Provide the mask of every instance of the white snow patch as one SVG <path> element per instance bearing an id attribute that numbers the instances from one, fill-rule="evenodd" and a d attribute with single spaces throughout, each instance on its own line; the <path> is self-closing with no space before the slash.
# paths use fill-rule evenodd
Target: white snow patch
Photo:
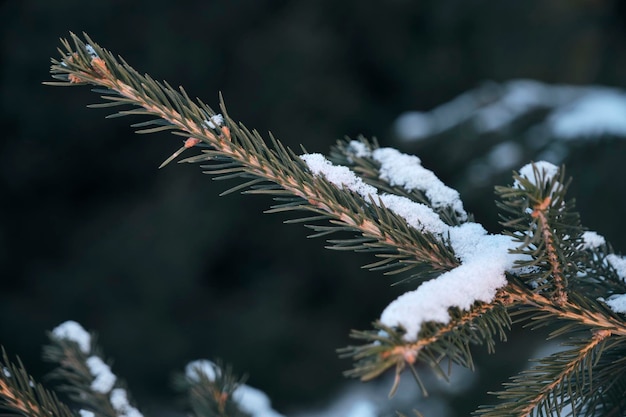
<path id="1" fill-rule="evenodd" d="M 59 325 L 52 330 L 52 335 L 58 339 L 76 342 L 83 353 L 89 353 L 91 349 L 91 336 L 79 323 L 70 320 Z"/>
<path id="2" fill-rule="evenodd" d="M 582 235 L 583 242 L 582 249 L 594 249 L 602 246 L 606 244 L 605 238 L 594 231 L 585 231 Z"/>
<path id="3" fill-rule="evenodd" d="M 375 204 L 381 202 L 386 208 L 405 219 L 409 225 L 423 232 L 428 232 L 442 236 L 449 228 L 431 208 L 423 204 L 415 202 L 405 197 L 391 194 L 379 194 L 376 188 L 367 184 L 347 167 L 334 165 L 321 154 L 307 154 L 299 156 L 306 162 L 313 175 L 321 175 L 339 188 L 346 188 L 355 192 L 367 199 L 372 198 Z"/>
<path id="4" fill-rule="evenodd" d="M 216 377 L 216 368 L 219 372 L 219 370 L 214 363 L 208 360 L 200 359 L 202 360 L 196 360 L 188 363 L 185 368 L 185 374 L 187 378 L 195 382 L 200 382 L 202 374 L 203 375 L 210 381 L 215 381 Z"/>
<path id="5" fill-rule="evenodd" d="M 83 417 L 95 417 L 95 413 L 92 411 L 81 409 L 79 411 L 80 416 Z"/>
<path id="6" fill-rule="evenodd" d="M 85 47 L 86 50 L 89 55 L 90 55 L 93 60 L 93 58 L 97 58 L 99 57 L 93 46 L 89 44 L 86 44 Z"/>
<path id="7" fill-rule="evenodd" d="M 91 389 L 96 392 L 103 393 L 108 393 L 113 387 L 116 381 L 116 376 L 112 372 L 109 366 L 103 362 L 101 358 L 97 356 L 92 356 L 86 359 L 86 364 L 91 374 L 94 378 L 91 384 Z"/>
<path id="8" fill-rule="evenodd" d="M 404 154 L 392 148 L 381 148 L 371 151 L 364 143 L 357 141 L 351 141 L 348 145 L 350 150 L 358 157 L 370 157 L 380 163 L 379 178 L 387 182 L 392 186 L 400 186 L 409 191 L 418 190 L 424 193 L 434 208 L 450 207 L 455 210 L 462 220 L 467 219 L 467 214 L 464 209 L 458 191 L 446 186 L 432 171 L 426 169 L 421 165 L 421 161 L 417 156 Z"/>
<path id="9" fill-rule="evenodd" d="M 626 281 L 626 258 L 619 256 L 615 254 L 610 254 L 606 256 L 607 262 L 615 269 L 618 275 L 622 280 Z"/>
<path id="10" fill-rule="evenodd" d="M 458 191 L 446 186 L 432 171 L 423 168 L 420 159 L 416 156 L 404 154 L 392 148 L 380 148 L 373 151 L 372 158 L 381 164 L 379 177 L 393 186 L 401 186 L 408 191 L 418 190 L 424 193 L 434 208 L 451 207 L 464 218 L 468 217 L 463 208 Z"/>
<path id="11" fill-rule="evenodd" d="M 545 161 L 537 161 L 539 162 L 530 163 L 521 168 L 519 172 L 520 176 L 529 180 L 533 185 L 538 186 L 538 182 L 542 179 L 547 180 L 554 180 L 558 173 L 559 169 L 556 165 Z M 551 193 L 553 193 L 561 188 L 563 186 L 557 181 L 553 181 Z M 514 187 L 521 188 L 521 185 L 517 179 L 514 183 Z M 537 171 L 537 175 L 535 174 L 535 170 Z"/>
<path id="12" fill-rule="evenodd" d="M 320 175 L 340 189 L 348 189 L 367 199 L 370 195 L 377 196 L 377 189 L 374 187 L 365 183 L 362 179 L 354 174 L 349 168 L 344 166 L 334 165 L 321 154 L 317 153 L 305 154 L 300 156 L 314 175 Z"/>
<path id="13" fill-rule="evenodd" d="M 626 294 L 618 294 L 610 296 L 607 300 L 603 301 L 615 312 L 620 313 L 626 313 Z"/>
<path id="14" fill-rule="evenodd" d="M 121 388 L 116 388 L 111 392 L 110 397 L 110 402 L 114 409 L 117 413 L 118 417 L 143 417 L 143 414 L 129 403 L 126 390 Z"/>
<path id="15" fill-rule="evenodd" d="M 394 213 L 404 218 L 411 227 L 423 232 L 429 232 L 441 236 L 450 228 L 441 219 L 438 214 L 434 212 L 431 208 L 423 204 L 417 203 L 405 197 L 391 194 L 382 194 L 379 197 L 384 206 Z"/>
<path id="16" fill-rule="evenodd" d="M 204 124 L 208 127 L 212 129 L 216 129 L 218 127 L 223 125 L 224 121 L 222 114 L 216 114 L 212 116 L 209 119 L 204 121 Z"/>
<path id="17" fill-rule="evenodd" d="M 607 134 L 619 136 L 626 136 L 626 94 L 606 89 L 599 89 L 581 97 L 577 100 L 553 113 L 547 123 L 555 135 L 564 139 L 572 139 L 580 137 L 595 137 Z"/>
<path id="18" fill-rule="evenodd" d="M 364 143 L 359 141 L 354 140 L 349 142 L 348 147 L 349 151 L 353 153 L 356 157 L 362 158 L 363 157 L 367 157 L 371 155 L 371 151 L 368 146 Z"/>
<path id="19" fill-rule="evenodd" d="M 450 319 L 448 311 L 449 307 L 457 307 L 466 311 L 477 301 L 492 302 L 498 289 L 507 284 L 505 272 L 513 268 L 515 260 L 520 259 L 519 255 L 510 254 L 509 250 L 517 245 L 510 237 L 502 235 L 488 235 L 481 225 L 474 223 L 467 223 L 460 226 L 450 228 L 450 240 L 454 251 L 463 263 L 458 267 L 420 285 L 416 290 L 405 293 L 388 305 L 381 315 L 381 322 L 388 326 L 403 326 L 407 332 L 404 336 L 405 341 L 416 341 L 422 323 L 429 321 L 448 323 Z"/>
<path id="20" fill-rule="evenodd" d="M 485 237 L 488 236 L 487 232 L 481 224 L 468 222 L 459 226 L 449 228 L 449 235 L 450 241 L 457 257 L 463 262 L 472 260 L 476 256 L 481 254 L 477 252 L 484 250 L 485 249 L 477 246 L 478 242 L 486 243 Z M 496 237 L 500 235 L 492 235 Z"/>

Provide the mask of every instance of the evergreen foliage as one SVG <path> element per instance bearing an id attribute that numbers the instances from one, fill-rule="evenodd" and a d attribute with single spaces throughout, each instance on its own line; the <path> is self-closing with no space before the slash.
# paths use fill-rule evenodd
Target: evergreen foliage
<path id="1" fill-rule="evenodd" d="M 192 375 L 181 374 L 176 376 L 174 381 L 175 385 L 180 391 L 186 393 L 189 406 L 195 415 L 199 417 L 212 417 L 216 416 L 225 417 L 235 416 L 240 417 L 248 416 L 237 405 L 233 398 L 237 388 L 243 383 L 232 372 L 231 368 L 223 365 L 210 363 L 206 365 L 212 369 L 208 372 L 203 372 L 203 368 L 197 367 Z M 214 379 L 209 377 L 214 375 Z"/>
<path id="2" fill-rule="evenodd" d="M 11 363 L 4 349 L 2 351 L 2 361 L 0 364 L 0 408 L 8 415 L 20 415 L 36 417 L 72 417 L 74 415 L 66 405 L 59 401 L 54 393 L 47 390 L 41 385 L 35 382 L 28 374 L 23 365 L 18 359 L 17 363 Z"/>
<path id="3" fill-rule="evenodd" d="M 565 349 L 536 360 L 533 367 L 513 377 L 491 406 L 481 406 L 475 414 L 487 416 L 613 416 L 626 414 L 626 327 L 619 298 L 626 293 L 625 274 L 608 243 L 592 243 L 575 210 L 573 201 L 566 198 L 568 183 L 564 170 L 538 163 L 513 175 L 514 184 L 496 189 L 505 237 L 516 244 L 510 253 L 516 261 L 505 271 L 506 281 L 489 299 L 474 298 L 468 308 L 450 304 L 447 320 L 425 320 L 414 335 L 401 325 L 391 327 L 382 320 L 373 323 L 373 329 L 351 333 L 358 344 L 340 350 L 341 356 L 354 359 L 354 368 L 345 374 L 368 382 L 392 368 L 396 378 L 390 394 L 396 390 L 402 372 L 408 368 L 424 394 L 428 392 L 419 375 L 427 367 L 446 379 L 446 364 L 453 363 L 473 369 L 472 353 L 476 345 L 484 345 L 492 353 L 498 341 L 505 341 L 513 323 L 532 328 L 549 327 L 552 336 L 566 339 Z M 53 60 L 51 71 L 56 81 L 46 84 L 67 86 L 92 84 L 105 102 L 90 106 L 115 110 L 109 117 L 140 114 L 150 119 L 133 125 L 139 134 L 166 131 L 185 138 L 184 145 L 160 166 L 165 166 L 191 147 L 201 151 L 178 162 L 197 164 L 215 179 L 240 181 L 223 193 L 263 194 L 272 196 L 275 202 L 267 213 L 296 213 L 287 223 L 302 223 L 313 231 L 312 237 L 326 237 L 329 249 L 368 252 L 376 259 L 364 268 L 400 275 L 400 279 L 418 287 L 462 266 L 461 256 L 453 245 L 451 228 L 474 227 L 473 217 L 450 204 L 439 204 L 427 190 L 406 188 L 381 174 L 381 163 L 372 155 L 379 147 L 375 140 L 340 140 L 330 153 L 330 160 L 353 175 L 341 181 L 313 171 L 307 161 L 270 135 L 267 143 L 259 134 L 230 118 L 222 100 L 219 114 L 199 100 L 193 101 L 186 92 L 141 74 L 84 35 L 84 40 L 72 34 L 70 41 L 64 40 L 60 60 Z M 51 337 L 52 343 L 44 352 L 45 358 L 59 365 L 53 375 L 64 382 L 60 387 L 79 408 L 103 416 L 131 415 L 131 405 L 122 410 L 111 401 L 112 386 L 100 392 L 93 385 L 98 376 L 87 363 L 99 351 L 95 347 L 85 352 L 74 341 Z M 237 389 L 245 385 L 227 368 L 215 366 L 212 371 L 178 377 L 176 384 L 187 392 L 192 412 L 199 417 L 249 415 L 236 398 Z M 5 408 L 18 414 L 37 415 L 44 408 L 49 415 L 65 417 L 71 413 L 43 388 L 33 388 L 22 366 L 10 365 L 5 355 L 6 372 L 0 375 L 0 398 Z M 383 202 L 381 195 L 363 192 L 369 188 L 429 208 L 445 226 L 442 233 L 411 224 L 403 214 Z M 113 382 L 116 389 L 123 389 L 118 381 Z"/>

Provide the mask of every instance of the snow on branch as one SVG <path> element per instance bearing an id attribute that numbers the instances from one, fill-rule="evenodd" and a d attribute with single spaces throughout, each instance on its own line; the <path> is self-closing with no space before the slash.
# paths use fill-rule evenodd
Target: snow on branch
<path id="1" fill-rule="evenodd" d="M 405 197 L 388 194 L 379 194 L 376 188 L 366 183 L 347 167 L 333 164 L 320 154 L 305 154 L 300 156 L 314 175 L 321 176 L 339 188 L 349 190 L 361 196 L 367 201 L 373 201 L 378 204 L 383 204 L 386 208 L 405 219 L 410 226 L 420 231 L 424 231 L 441 236 L 447 231 L 447 226 L 431 208 L 424 204 L 414 202 Z"/>
<path id="2" fill-rule="evenodd" d="M 581 249 L 593 249 L 598 248 L 606 244 L 606 241 L 604 237 L 593 231 L 585 231 L 582 236 L 583 244 Z"/>
<path id="3" fill-rule="evenodd" d="M 117 417 L 143 417 L 142 413 L 130 404 L 126 390 L 118 386 L 118 379 L 109 366 L 100 356 L 94 353 L 91 335 L 79 323 L 70 320 L 59 325 L 52 330 L 50 334 L 52 340 L 60 344 L 60 349 L 48 348 L 48 357 L 59 365 L 61 375 L 84 374 L 82 368 L 86 369 L 91 378 L 87 382 L 89 391 L 96 397 L 106 401 L 111 413 Z M 68 355 L 75 356 L 71 351 L 67 349 L 67 345 L 63 346 L 63 342 L 73 342 L 84 356 L 79 356 L 71 360 L 65 360 Z M 94 411 L 88 410 L 80 410 L 81 417 L 92 417 Z M 92 406 L 87 399 L 92 397 L 83 394 L 80 400 Z M 77 386 L 79 393 L 82 386 L 76 381 Z"/>
<path id="4" fill-rule="evenodd" d="M 247 181 L 228 190 L 276 196 L 279 201 L 269 212 L 312 211 L 314 216 L 301 219 L 321 237 L 336 232 L 357 233 L 357 238 L 330 240 L 333 248 L 369 251 L 382 258 L 367 267 L 397 273 L 419 266 L 417 274 L 428 280 L 388 304 L 372 332 L 355 332 L 355 338 L 370 342 L 364 346 L 348 347 L 346 353 L 359 361 L 350 375 L 372 380 L 390 367 L 396 366 L 395 388 L 401 371 L 408 366 L 422 387 L 414 365 L 419 359 L 437 371 L 442 358 L 473 368 L 469 344 L 484 343 L 492 349 L 496 332 L 502 336 L 511 323 L 509 307 L 525 312 L 537 328 L 559 319 L 568 322 L 554 334 L 580 334 L 591 329 L 593 341 L 572 350 L 573 356 L 559 356 L 551 378 L 538 371 L 534 391 L 539 402 L 559 411 L 560 404 L 551 400 L 580 361 L 612 348 L 611 355 L 624 353 L 602 342 L 610 336 L 617 336 L 614 347 L 623 342 L 626 332 L 620 312 L 626 312 L 626 294 L 622 294 L 626 277 L 624 258 L 606 253 L 608 246 L 600 235 L 584 232 L 571 203 L 563 201 L 566 187 L 560 170 L 546 161 L 522 167 L 513 187 L 497 188 L 510 234 L 489 234 L 481 224 L 469 221 L 458 192 L 448 187 L 421 164 L 420 159 L 389 148 L 374 149 L 365 140 L 342 145 L 336 165 L 319 153 L 297 156 L 272 136 L 269 144 L 258 134 L 231 120 L 221 102 L 222 117 L 201 101 L 193 102 L 182 88 L 178 90 L 140 74 L 86 37 L 88 45 L 72 34 L 73 46 L 65 40 L 61 60 L 52 60 L 53 85 L 93 85 L 108 89 L 98 107 L 132 106 L 132 110 L 122 110 L 114 115 L 140 114 L 155 118 L 135 125 L 143 133 L 167 131 L 186 137 L 183 147 L 166 160 L 165 165 L 187 149 L 203 143 L 202 153 L 182 161 L 200 164 L 205 171 L 221 178 L 242 178 Z M 497 91 L 470 92 L 426 114 L 413 114 L 413 138 L 437 134 L 461 124 L 472 124 L 479 134 L 501 130 L 532 110 L 547 115 L 541 126 L 544 136 L 560 135 L 567 139 L 571 130 L 580 135 L 607 134 L 626 137 L 626 124 L 621 116 L 626 111 L 626 94 L 611 89 L 551 88 L 531 80 L 509 82 Z M 90 337 L 78 324 L 64 324 L 51 333 L 58 343 L 48 352 L 63 368 L 59 374 L 70 379 L 79 405 L 95 398 L 112 410 L 104 417 L 142 417 L 133 407 L 108 366 L 92 350 Z M 277 416 L 265 394 L 246 385 L 206 361 L 189 367 L 186 383 L 205 387 L 217 406 L 237 407 L 256 417 Z M 594 283 L 610 278 L 614 287 L 592 297 L 569 284 L 582 282 L 586 275 L 593 275 Z M 526 373 L 503 394 L 515 408 L 525 396 Z M 490 154 L 492 158 L 521 153 L 517 146 L 504 143 Z M 605 366 L 607 376 L 599 388 L 613 389 L 612 368 Z M 80 413 L 84 417 L 100 414 L 97 406 Z M 518 164 L 510 158 L 498 166 L 506 170 Z M 569 392 L 560 397 L 565 404 L 574 395 Z M 66 366 L 65 355 L 75 360 Z M 587 388 L 575 387 L 577 395 Z M 314 223 L 327 220 L 331 226 Z"/>
<path id="5" fill-rule="evenodd" d="M 252 417 L 284 417 L 273 409 L 269 397 L 262 391 L 246 384 L 238 384 L 232 393 L 232 398 L 239 408 Z M 185 368 L 185 376 L 191 384 L 199 384 L 205 379 L 210 382 L 214 382 L 223 375 L 219 366 L 211 361 L 204 359 L 199 359 L 188 363 Z"/>
<path id="6" fill-rule="evenodd" d="M 363 143 L 356 141 L 351 141 L 349 147 L 358 149 L 357 156 L 362 157 L 370 157 L 381 165 L 379 178 L 386 181 L 393 186 L 399 185 L 408 191 L 418 190 L 423 192 L 429 200 L 433 208 L 451 207 L 463 221 L 467 219 L 467 214 L 464 209 L 458 191 L 447 186 L 431 171 L 424 168 L 417 156 L 404 154 L 393 148 L 381 148 L 370 151 L 363 148 Z"/>
<path id="7" fill-rule="evenodd" d="M 514 255 L 509 252 L 519 244 L 509 237 L 496 234 L 491 236 L 478 223 L 467 223 L 460 226 L 450 227 L 450 242 L 462 264 L 456 268 L 424 283 L 415 290 L 405 293 L 390 304 L 381 314 L 381 322 L 388 326 L 403 326 L 407 332 L 404 337 L 408 342 L 416 340 L 422 323 L 429 321 L 448 323 L 450 317 L 448 311 L 450 307 L 457 307 L 463 310 L 469 309 L 476 301 L 489 302 L 494 301 L 497 290 L 508 284 L 504 273 L 513 269 L 515 260 L 520 259 L 520 255 Z"/>
<path id="8" fill-rule="evenodd" d="M 59 325 L 52 330 L 52 335 L 57 339 L 72 341 L 78 344 L 79 348 L 83 353 L 88 354 L 91 350 L 91 336 L 79 323 L 70 320 Z"/>
<path id="9" fill-rule="evenodd" d="M 598 86 L 551 85 L 534 80 L 518 79 L 500 84 L 489 82 L 473 90 L 464 93 L 446 103 L 426 112 L 410 111 L 401 115 L 395 122 L 396 133 L 402 140 L 418 140 L 441 133 L 462 124 L 470 124 L 478 133 L 490 133 L 507 127 L 515 120 L 535 110 L 548 110 L 548 117 L 538 128 L 549 132 L 552 136 L 566 140 L 581 138 L 594 138 L 604 135 L 626 137 L 626 92 L 618 89 Z"/>
<path id="10" fill-rule="evenodd" d="M 419 286 L 416 290 L 405 293 L 390 304 L 381 315 L 382 324 L 392 327 L 401 326 L 406 330 L 405 341 L 415 341 L 423 322 L 431 321 L 447 323 L 450 318 L 448 311 L 453 306 L 467 311 L 476 301 L 489 303 L 494 300 L 497 290 L 507 284 L 505 273 L 514 270 L 515 261 L 523 259 L 522 255 L 510 253 L 520 244 L 510 237 L 499 234 L 489 234 L 479 223 L 467 222 L 458 226 L 450 226 L 444 223 L 432 208 L 404 197 L 385 193 L 379 194 L 376 188 L 367 184 L 347 167 L 333 164 L 320 154 L 301 155 L 314 175 L 321 176 L 339 188 L 350 190 L 377 204 L 384 204 L 388 209 L 405 219 L 408 225 L 422 232 L 429 232 L 450 245 L 461 265 Z M 422 168 L 418 158 L 403 154 L 394 149 L 382 148 L 369 153 L 359 142 L 352 142 L 352 146 L 359 157 L 372 157 L 381 164 L 380 175 L 391 184 L 401 185 L 408 189 L 420 189 L 437 206 L 451 206 L 459 213 L 465 213 L 457 191 L 445 186 L 432 172 Z M 521 170 L 521 175 L 534 179 L 533 170 L 541 169 L 548 176 L 553 176 L 558 172 L 558 168 L 546 162 L 541 162 L 534 165 L 528 165 Z"/>

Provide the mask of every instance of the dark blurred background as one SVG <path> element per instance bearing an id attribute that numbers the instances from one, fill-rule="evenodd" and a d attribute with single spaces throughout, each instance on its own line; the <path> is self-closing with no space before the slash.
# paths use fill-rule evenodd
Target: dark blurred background
<path id="1" fill-rule="evenodd" d="M 0 2 L 1 63 L 0 74 L 0 343 L 13 355 L 18 354 L 36 377 L 48 370 L 39 359 L 46 331 L 70 318 L 97 332 L 107 355 L 115 359 L 114 370 L 128 382 L 137 399 L 156 413 L 176 403 L 170 388 L 171 373 L 197 357 L 221 358 L 250 375 L 249 383 L 266 391 L 283 413 L 323 401 L 345 381 L 341 375 L 351 362 L 338 359 L 334 349 L 347 345 L 349 329 L 368 329 L 385 306 L 408 287 L 389 287 L 394 279 L 359 269 L 370 257 L 325 250 L 323 240 L 306 239 L 306 228 L 283 224 L 284 216 L 262 214 L 272 200 L 255 196 L 217 196 L 231 184 L 213 182 L 195 166 L 156 167 L 180 145 L 180 138 L 165 134 L 139 136 L 128 126 L 141 118 L 104 120 L 105 111 L 85 108 L 99 98 L 87 88 L 53 88 L 40 84 L 48 79 L 49 57 L 58 55 L 59 38 L 85 31 L 102 46 L 124 57 L 136 69 L 184 88 L 215 107 L 222 91 L 232 117 L 263 133 L 270 131 L 292 148 L 325 153 L 338 138 L 362 134 L 421 157 L 425 165 L 461 193 L 468 209 L 493 232 L 499 232 L 492 185 L 510 183 L 510 170 L 474 186 L 463 177 L 468 165 L 485 150 L 479 145 L 465 146 L 462 128 L 428 141 L 400 142 L 393 128 L 395 119 L 406 110 L 428 110 L 486 82 L 526 78 L 548 83 L 626 87 L 626 6 L 619 0 L 533 0 L 512 2 L 455 0 L 370 2 L 325 0 L 319 1 L 82 1 L 18 0 Z M 617 251 L 626 251 L 626 236 L 621 216 L 626 208 L 623 160 L 626 150 L 623 140 L 613 137 L 574 145 L 564 162 L 575 181 L 572 190 L 585 224 L 609 238 Z M 513 335 L 511 345 L 492 358 L 478 358 L 487 371 L 480 373 L 479 394 L 497 388 L 511 368 L 520 367 L 525 359 L 514 350 L 529 352 L 528 339 Z M 468 393 L 457 395 L 459 415 L 465 415 L 483 398 Z M 490 145 L 515 137 L 515 127 L 483 138 Z"/>

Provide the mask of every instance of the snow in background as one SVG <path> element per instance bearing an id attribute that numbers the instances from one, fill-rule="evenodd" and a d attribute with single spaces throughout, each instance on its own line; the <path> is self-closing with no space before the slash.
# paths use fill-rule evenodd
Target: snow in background
<path id="1" fill-rule="evenodd" d="M 456 417 L 454 411 L 448 403 L 451 396 L 462 393 L 472 386 L 476 379 L 477 373 L 456 365 L 452 365 L 449 383 L 438 377 L 429 369 L 419 369 L 420 376 L 427 387 L 429 394 L 427 398 L 423 396 L 409 373 L 404 373 L 399 387 L 395 395 L 390 399 L 388 395 L 394 379 L 392 371 L 376 380 L 367 383 L 357 382 L 350 382 L 328 403 L 317 408 L 309 407 L 305 410 L 293 412 L 292 417 L 368 417 L 395 416 L 397 411 L 402 412 L 408 416 L 414 415 L 412 410 L 417 410 L 425 416 L 450 417 Z"/>
<path id="2" fill-rule="evenodd" d="M 233 393 L 233 399 L 237 404 L 241 410 L 253 417 L 284 417 L 274 410 L 271 405 L 271 400 L 264 392 L 260 390 L 245 384 L 240 384 Z M 188 363 L 185 368 L 185 374 L 188 379 L 196 382 L 200 382 L 200 375 L 204 375 L 207 379 L 213 381 L 217 377 L 216 372 L 220 371 L 213 362 L 205 359 L 200 359 Z"/>
<path id="3" fill-rule="evenodd" d="M 490 82 L 478 88 L 462 94 L 450 101 L 427 112 L 409 111 L 400 115 L 394 123 L 395 134 L 404 141 L 418 140 L 435 135 L 465 122 L 473 123 L 475 129 L 484 133 L 496 131 L 507 127 L 516 119 L 535 109 L 545 109 L 549 111 L 549 115 L 543 127 L 556 138 L 571 139 L 586 137 L 595 137 L 608 134 L 626 137 L 626 93 L 620 89 L 596 86 L 549 85 L 538 81 L 521 79 L 498 84 Z"/>
<path id="4" fill-rule="evenodd" d="M 408 111 L 400 115 L 393 124 L 394 135 L 406 144 L 414 141 L 435 140 L 442 136 L 451 135 L 464 140 L 473 140 L 485 138 L 492 142 L 496 137 L 500 139 L 484 152 L 474 157 L 467 169 L 467 177 L 474 185 L 486 185 L 494 174 L 512 170 L 531 160 L 545 160 L 556 165 L 564 163 L 569 153 L 569 147 L 576 142 L 609 138 L 626 138 L 626 91 L 602 86 L 552 85 L 533 80 L 521 79 L 500 83 L 488 82 L 428 111 Z"/>

